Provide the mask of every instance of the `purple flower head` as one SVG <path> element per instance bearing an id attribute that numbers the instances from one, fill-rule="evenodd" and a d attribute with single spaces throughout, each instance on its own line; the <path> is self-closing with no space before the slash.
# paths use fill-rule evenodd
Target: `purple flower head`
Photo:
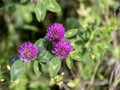
<path id="1" fill-rule="evenodd" d="M 24 43 L 20 46 L 18 51 L 19 57 L 20 59 L 26 62 L 28 62 L 33 61 L 35 57 L 36 57 L 38 53 L 38 49 L 35 45 L 30 42 L 26 42 Z"/>
<path id="2" fill-rule="evenodd" d="M 65 29 L 62 24 L 57 23 L 53 23 L 50 27 L 48 27 L 46 36 L 48 40 L 55 42 L 56 42 L 64 38 L 65 30 Z"/>
<path id="3" fill-rule="evenodd" d="M 54 47 L 53 48 L 52 53 L 56 54 L 56 57 L 57 55 L 60 59 L 64 59 L 67 58 L 71 51 L 72 51 L 72 47 L 69 41 L 65 40 L 60 40 L 59 42 L 55 43 Z"/>

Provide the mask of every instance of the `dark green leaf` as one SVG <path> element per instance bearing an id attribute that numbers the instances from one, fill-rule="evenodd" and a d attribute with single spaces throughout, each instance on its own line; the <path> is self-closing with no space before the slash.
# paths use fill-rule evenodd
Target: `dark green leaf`
<path id="1" fill-rule="evenodd" d="M 9 63 L 12 64 L 17 60 L 19 60 L 19 58 L 18 54 L 14 54 L 16 55 L 12 55 L 9 59 Z"/>
<path id="2" fill-rule="evenodd" d="M 22 60 L 18 60 L 14 62 L 12 66 L 10 74 L 11 74 L 11 80 L 16 80 L 19 76 L 25 72 L 25 67 L 26 69 L 25 64 Z"/>
<path id="3" fill-rule="evenodd" d="M 49 71 L 51 77 L 54 77 L 59 71 L 61 67 L 61 60 L 57 57 L 56 57 L 52 58 L 52 59 L 49 63 L 48 67 Z"/>
<path id="4" fill-rule="evenodd" d="M 66 30 L 72 29 L 75 28 L 79 29 L 79 27 L 81 31 L 83 29 L 80 28 L 80 24 L 77 19 L 72 17 L 73 18 L 69 17 L 71 18 L 67 18 L 66 23 Z M 72 22 L 72 23 L 71 24 L 71 22 Z"/>

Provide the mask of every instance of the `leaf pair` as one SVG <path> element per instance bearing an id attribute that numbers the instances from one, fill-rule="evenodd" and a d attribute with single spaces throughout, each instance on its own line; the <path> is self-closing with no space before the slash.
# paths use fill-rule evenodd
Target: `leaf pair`
<path id="1" fill-rule="evenodd" d="M 44 20 L 47 10 L 54 12 L 60 12 L 61 10 L 61 9 L 57 2 L 55 1 L 57 0 L 38 0 L 35 8 L 35 13 L 38 21 L 40 21 Z"/>

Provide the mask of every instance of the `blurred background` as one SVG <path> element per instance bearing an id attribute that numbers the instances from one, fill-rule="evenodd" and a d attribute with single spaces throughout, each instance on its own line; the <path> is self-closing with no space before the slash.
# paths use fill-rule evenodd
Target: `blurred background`
<path id="1" fill-rule="evenodd" d="M 57 0 L 57 1 L 61 8 L 61 12 L 55 13 L 48 11 L 47 12 L 44 20 L 40 22 L 37 21 L 34 11 L 35 4 L 34 3 L 29 1 L 30 0 L 21 0 L 24 2 L 20 3 L 20 0 L 0 0 L 0 90 L 120 90 L 120 1 L 118 0 Z M 22 42 L 29 41 L 33 42 L 33 43 L 40 38 L 43 38 L 45 35 L 47 27 L 54 22 L 58 22 L 61 23 L 65 26 L 66 30 L 74 28 L 79 28 L 81 31 L 81 27 L 88 27 L 90 23 L 90 25 L 104 29 L 104 31 L 102 35 L 106 34 L 105 32 L 110 29 L 110 31 L 108 35 L 106 35 L 108 39 L 112 38 L 111 42 L 110 42 L 113 48 L 112 51 L 107 51 L 103 56 L 102 60 L 98 63 L 93 63 L 91 60 L 91 63 L 87 63 L 85 64 L 80 62 L 74 61 L 73 69 L 69 70 L 65 65 L 64 68 L 64 75 L 60 75 L 56 76 L 56 81 L 51 79 L 50 78 L 48 73 L 47 72 L 46 68 L 47 67 L 43 68 L 43 74 L 39 77 L 35 76 L 30 66 L 28 70 L 27 69 L 27 73 L 23 75 L 17 80 L 13 82 L 10 81 L 10 72 L 11 62 L 9 62 L 9 58 L 13 55 L 17 53 L 18 48 L 21 44 Z M 59 84 L 62 80 L 63 84 L 59 87 L 58 82 Z"/>

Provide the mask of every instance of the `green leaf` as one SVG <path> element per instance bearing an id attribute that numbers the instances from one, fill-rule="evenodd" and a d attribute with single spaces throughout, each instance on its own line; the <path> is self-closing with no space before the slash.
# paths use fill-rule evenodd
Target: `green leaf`
<path id="1" fill-rule="evenodd" d="M 51 77 L 54 77 L 59 71 L 61 67 L 61 60 L 57 57 L 53 57 L 55 58 L 51 58 L 53 59 L 49 62 L 48 69 Z"/>
<path id="2" fill-rule="evenodd" d="M 47 8 L 46 4 L 47 6 L 46 0 L 45 1 L 45 2 L 42 0 L 38 0 L 35 8 L 35 13 L 38 21 L 40 21 L 44 20 L 46 13 L 46 6 Z"/>
<path id="3" fill-rule="evenodd" d="M 66 23 L 66 30 L 73 29 L 73 28 L 77 28 L 78 30 L 78 27 L 81 31 L 82 29 L 80 25 L 80 24 L 76 18 L 70 17 L 71 18 L 67 18 Z M 71 24 L 71 22 L 72 22 L 72 23 Z"/>
<path id="4" fill-rule="evenodd" d="M 41 7 L 37 7 L 36 5 L 35 9 L 35 13 L 38 21 L 40 21 L 44 20 L 46 14 L 46 10 L 41 10 Z"/>
<path id="5" fill-rule="evenodd" d="M 41 64 L 42 61 L 42 63 L 46 63 L 50 61 L 53 56 L 50 52 L 46 51 L 44 51 L 40 53 L 38 57 L 38 60 Z"/>
<path id="6" fill-rule="evenodd" d="M 97 44 L 97 45 L 94 46 L 94 53 L 97 60 L 101 60 L 102 59 L 102 55 L 104 51 L 103 51 L 101 47 Z"/>
<path id="7" fill-rule="evenodd" d="M 22 29 L 34 31 L 38 32 L 39 30 L 39 28 L 38 27 L 27 24 L 24 24 L 22 27 Z"/>
<path id="8" fill-rule="evenodd" d="M 38 61 L 34 61 L 33 66 L 34 73 L 38 76 L 42 75 L 41 74 L 41 70 L 40 72 L 41 67 Z"/>
<path id="9" fill-rule="evenodd" d="M 31 22 L 33 18 L 32 19 L 32 14 L 29 10 L 28 7 L 24 6 L 22 6 L 22 16 L 27 23 L 30 23 Z"/>
<path id="10" fill-rule="evenodd" d="M 68 68 L 71 69 L 73 66 L 73 61 L 70 56 L 67 58 L 66 59 L 66 63 Z"/>
<path id="11" fill-rule="evenodd" d="M 90 38 L 91 32 L 89 31 L 85 31 L 82 35 L 82 37 L 81 37 L 84 41 L 88 41 Z"/>
<path id="12" fill-rule="evenodd" d="M 78 33 L 78 29 L 71 29 L 67 31 L 65 35 L 65 38 L 69 38 L 74 36 Z"/>
<path id="13" fill-rule="evenodd" d="M 18 60 L 14 62 L 12 66 L 10 74 L 11 74 L 11 80 L 13 80 L 13 81 L 17 79 L 19 76 L 25 72 L 25 67 L 26 69 L 25 64 L 22 60 Z"/>
<path id="14" fill-rule="evenodd" d="M 81 56 L 78 52 L 74 51 L 73 50 L 70 54 L 71 58 L 78 61 L 81 61 Z"/>
<path id="15" fill-rule="evenodd" d="M 59 5 L 56 1 L 57 0 L 47 0 L 47 3 L 49 3 L 47 8 L 49 11 L 56 12 L 60 12 L 61 11 L 61 7 Z"/>
<path id="16" fill-rule="evenodd" d="M 40 50 L 45 49 L 48 45 L 50 42 L 51 41 L 49 41 L 45 38 L 41 38 L 35 42 L 35 44 L 39 49 Z"/>
<path id="17" fill-rule="evenodd" d="M 35 8 L 35 13 L 38 21 L 40 21 L 44 20 L 46 13 L 47 10 L 54 12 L 60 12 L 61 10 L 60 6 L 59 5 L 56 1 L 57 0 L 38 0 Z"/>

